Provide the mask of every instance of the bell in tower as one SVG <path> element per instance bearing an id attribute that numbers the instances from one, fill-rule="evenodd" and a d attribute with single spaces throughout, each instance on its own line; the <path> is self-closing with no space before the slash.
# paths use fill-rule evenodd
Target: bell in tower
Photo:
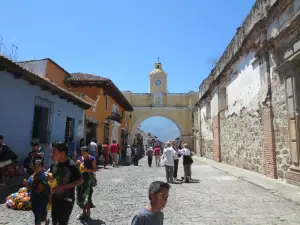
<path id="1" fill-rule="evenodd" d="M 163 70 L 162 69 L 162 65 L 159 60 L 159 58 L 158 56 L 158 60 L 155 64 L 155 69 Z"/>

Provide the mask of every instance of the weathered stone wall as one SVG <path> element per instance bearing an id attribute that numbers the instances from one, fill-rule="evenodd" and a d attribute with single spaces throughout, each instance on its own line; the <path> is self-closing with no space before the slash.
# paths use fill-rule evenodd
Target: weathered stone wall
<path id="1" fill-rule="evenodd" d="M 201 147 L 199 143 L 200 136 L 198 135 L 200 134 L 199 132 L 200 128 L 199 123 L 200 125 L 199 118 L 199 113 L 200 109 L 197 107 L 196 106 L 193 110 L 192 115 L 193 124 L 193 128 L 194 144 L 193 149 L 199 157 L 201 155 L 200 153 Z M 191 146 L 190 147 L 191 149 Z"/>
<path id="2" fill-rule="evenodd" d="M 258 110 L 254 110 L 249 112 L 242 110 L 240 116 L 235 113 L 227 117 L 221 116 L 220 120 L 221 158 L 222 162 L 238 167 L 261 173 L 264 173 L 264 166 L 263 143 L 263 130 L 261 118 L 261 115 Z"/>
<path id="3" fill-rule="evenodd" d="M 284 179 L 286 173 L 288 169 L 291 165 L 291 158 L 289 142 L 289 133 L 288 126 L 287 111 L 285 95 L 285 88 L 284 81 L 279 78 L 278 74 L 274 73 L 273 72 L 271 81 L 272 93 L 272 102 L 274 119 L 273 120 L 275 136 L 276 153 L 277 173 L 279 178 Z"/>
<path id="4" fill-rule="evenodd" d="M 202 157 L 204 157 L 212 160 L 213 158 L 213 140 L 206 139 L 202 138 L 201 143 Z"/>

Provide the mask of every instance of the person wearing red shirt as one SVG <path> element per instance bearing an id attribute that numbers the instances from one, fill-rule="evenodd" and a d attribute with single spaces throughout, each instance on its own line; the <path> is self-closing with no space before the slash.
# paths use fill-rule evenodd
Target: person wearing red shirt
<path id="1" fill-rule="evenodd" d="M 105 169 L 108 164 L 108 158 L 109 154 L 108 141 L 105 141 L 105 144 L 102 145 L 103 151 L 104 163 L 104 167 Z"/>
<path id="2" fill-rule="evenodd" d="M 154 152 L 156 164 L 157 167 L 160 166 L 161 158 L 161 151 L 159 146 L 156 146 L 154 150 Z"/>
<path id="3" fill-rule="evenodd" d="M 113 140 L 113 142 L 110 147 L 110 151 L 112 158 L 113 163 L 113 167 L 118 165 L 118 143 L 117 145 L 115 140 Z"/>

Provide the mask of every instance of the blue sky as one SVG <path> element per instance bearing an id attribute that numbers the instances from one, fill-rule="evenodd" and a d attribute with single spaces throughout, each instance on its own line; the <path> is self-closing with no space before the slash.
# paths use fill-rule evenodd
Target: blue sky
<path id="1" fill-rule="evenodd" d="M 168 74 L 168 92 L 187 92 L 191 90 L 197 91 L 201 82 L 209 73 L 212 67 L 208 60 L 219 58 L 248 13 L 256 0 L 185 0 L 130 0 L 106 1 L 100 0 L 78 1 L 65 0 L 37 1 L 10 0 L 1 2 L 0 20 L 5 22 L 1 23 L 0 33 L 6 46 L 17 45 L 19 49 L 18 60 L 24 60 L 37 59 L 50 57 L 69 72 L 87 72 L 110 78 L 122 90 L 130 90 L 134 92 L 148 92 L 148 74 L 152 69 L 157 57 L 160 57 L 164 69 Z"/>

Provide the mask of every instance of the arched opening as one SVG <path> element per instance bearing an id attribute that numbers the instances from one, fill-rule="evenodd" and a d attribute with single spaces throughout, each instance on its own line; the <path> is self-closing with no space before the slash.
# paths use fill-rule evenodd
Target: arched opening
<path id="1" fill-rule="evenodd" d="M 148 147 L 158 145 L 163 145 L 166 141 L 171 140 L 176 140 L 180 141 L 180 137 L 182 134 L 181 128 L 177 122 L 172 118 L 168 116 L 164 115 L 155 115 L 153 116 L 145 116 L 136 121 L 131 131 L 131 144 L 136 146 L 143 147 Z"/>

